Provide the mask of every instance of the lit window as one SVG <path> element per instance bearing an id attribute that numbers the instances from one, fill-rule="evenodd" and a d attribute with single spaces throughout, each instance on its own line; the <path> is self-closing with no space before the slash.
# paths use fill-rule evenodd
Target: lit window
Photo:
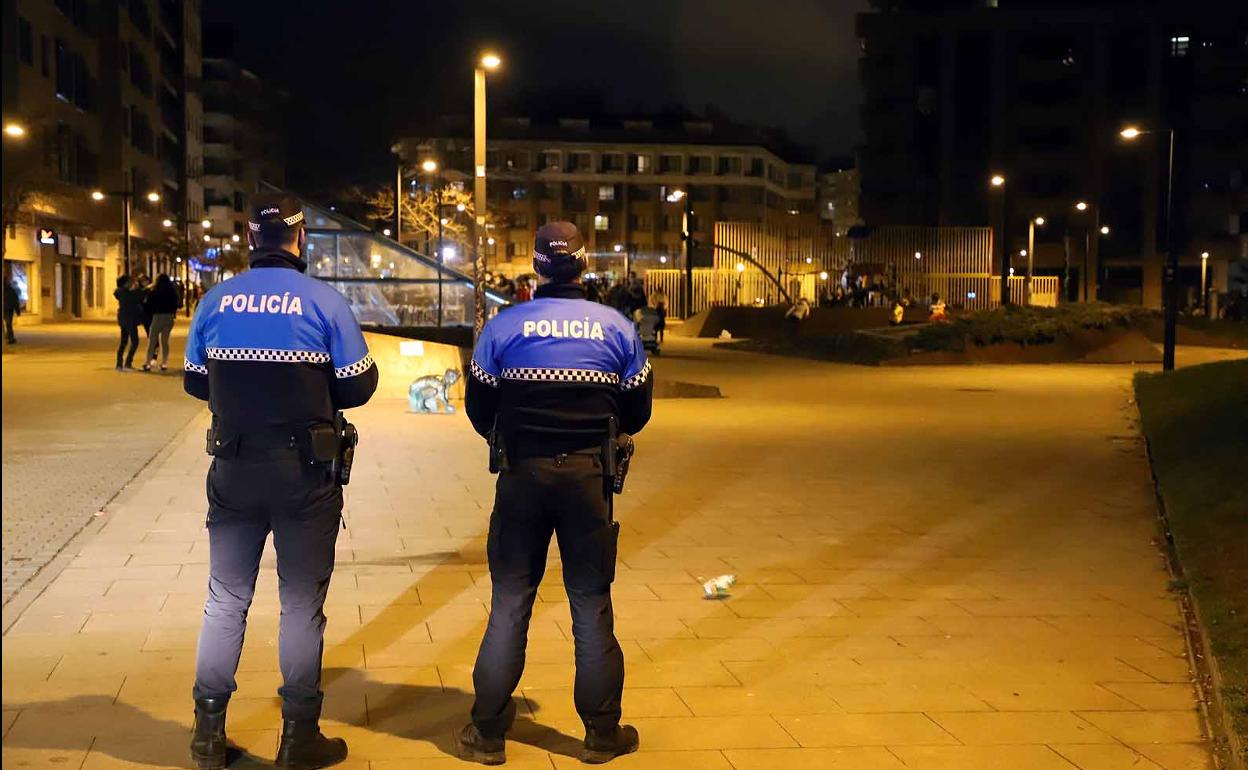
<path id="1" fill-rule="evenodd" d="M 604 215 L 595 215 L 594 220 L 594 228 L 598 231 L 607 231 L 610 227 L 610 221 L 608 216 Z"/>
<path id="2" fill-rule="evenodd" d="M 598 189 L 598 199 L 601 201 L 611 201 L 615 200 L 615 185 L 600 185 Z"/>
<path id="3" fill-rule="evenodd" d="M 1190 44 L 1190 36 L 1175 36 L 1171 38 L 1171 56 L 1176 57 L 1182 57 L 1187 55 Z"/>
<path id="4" fill-rule="evenodd" d="M 650 171 L 651 165 L 651 160 L 649 156 L 645 155 L 638 155 L 636 158 L 636 173 L 646 173 Z"/>

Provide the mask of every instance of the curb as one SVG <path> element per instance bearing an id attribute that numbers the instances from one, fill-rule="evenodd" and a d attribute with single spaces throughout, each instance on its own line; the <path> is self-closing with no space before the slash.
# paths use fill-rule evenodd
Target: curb
<path id="1" fill-rule="evenodd" d="M 1133 389 L 1132 396 L 1140 422 L 1140 433 L 1143 439 L 1157 508 L 1158 521 L 1165 544 L 1166 565 L 1172 579 L 1181 581 L 1184 587 L 1181 592 L 1176 591 L 1183 619 L 1185 646 L 1190 667 L 1196 675 L 1194 683 L 1198 694 L 1198 708 L 1203 730 L 1210 738 L 1216 765 L 1222 770 L 1248 770 L 1246 747 L 1232 727 L 1227 708 L 1221 694 L 1223 679 L 1216 659 L 1211 650 L 1196 597 L 1192 594 L 1172 532 L 1164 499 L 1158 478 L 1153 468 L 1151 445 L 1143 429 L 1143 421 Z"/>

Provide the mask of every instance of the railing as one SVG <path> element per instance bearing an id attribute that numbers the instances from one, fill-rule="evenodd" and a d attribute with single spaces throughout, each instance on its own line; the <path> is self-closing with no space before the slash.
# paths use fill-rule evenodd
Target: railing
<path id="1" fill-rule="evenodd" d="M 679 269 L 653 269 L 646 271 L 645 282 L 648 295 L 660 290 L 666 295 L 669 314 L 674 318 L 683 318 L 714 306 L 767 304 L 773 302 L 776 295 L 775 286 L 756 270 L 737 271 L 733 269 L 695 268 L 693 272 L 692 313 L 686 313 L 684 302 L 685 272 Z M 989 309 L 1000 305 L 1001 280 L 998 275 L 925 275 L 911 289 L 915 300 L 922 301 L 936 293 L 951 306 L 971 310 Z M 782 279 L 793 297 L 803 296 L 814 301 L 825 294 L 834 277 L 824 280 L 814 273 L 795 274 L 787 272 Z M 1031 306 L 1056 307 L 1060 279 L 1054 276 L 1036 276 L 1032 278 Z M 1025 278 L 1020 275 L 1009 278 L 1011 296 L 1020 302 L 1025 294 Z"/>

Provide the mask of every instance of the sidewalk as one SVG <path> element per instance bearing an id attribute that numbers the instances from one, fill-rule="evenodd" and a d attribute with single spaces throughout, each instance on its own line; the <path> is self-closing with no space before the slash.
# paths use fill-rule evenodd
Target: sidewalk
<path id="1" fill-rule="evenodd" d="M 1073 770 L 1205 770 L 1211 766 L 1202 741 L 1176 610 L 1157 548 L 1151 484 L 1129 402 L 1129 367 L 977 367 L 888 371 L 714 351 L 701 341 L 671 340 L 657 376 L 718 385 L 728 398 L 658 401 L 616 514 L 623 524 L 615 613 L 628 665 L 625 717 L 642 731 L 642 751 L 612 766 L 693 770 Z M 326 730 L 351 742 L 350 768 L 467 767 L 452 757 L 451 731 L 467 720 L 473 660 L 484 624 L 489 590 L 483 543 L 493 491 L 483 446 L 462 416 L 414 416 L 399 401 L 382 401 L 355 412 L 362 436 L 328 609 Z M 5 767 L 185 767 L 194 651 L 206 580 L 201 415 L 117 499 L 70 549 L 76 556 L 3 637 Z M 570 769 L 582 729 L 572 708 L 570 627 L 555 550 L 533 619 L 520 720 L 508 745 L 509 767 Z M 279 724 L 276 587 L 271 550 L 261 574 L 229 726 L 231 737 L 254 755 L 243 767 L 272 760 Z M 741 576 L 730 600 L 701 600 L 700 581 L 728 571 Z"/>
<path id="2" fill-rule="evenodd" d="M 3 600 L 6 606 L 18 590 L 43 569 L 72 537 L 200 410 L 182 391 L 180 382 L 183 339 L 188 321 L 180 316 L 176 324 L 168 373 L 136 374 L 113 371 L 119 330 L 115 322 L 93 321 L 36 325 L 19 330 L 18 344 L 3 346 Z M 141 365 L 148 341 L 142 336 L 135 365 Z"/>

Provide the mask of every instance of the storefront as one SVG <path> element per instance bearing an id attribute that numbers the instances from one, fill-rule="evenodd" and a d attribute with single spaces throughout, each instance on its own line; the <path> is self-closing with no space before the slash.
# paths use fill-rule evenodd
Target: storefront
<path id="1" fill-rule="evenodd" d="M 101 240 L 59 232 L 55 228 L 17 225 L 5 242 L 4 276 L 13 280 L 22 304 L 22 314 L 17 321 L 18 325 L 80 319 L 107 319 L 116 312 L 111 289 L 118 274 L 116 247 Z"/>

